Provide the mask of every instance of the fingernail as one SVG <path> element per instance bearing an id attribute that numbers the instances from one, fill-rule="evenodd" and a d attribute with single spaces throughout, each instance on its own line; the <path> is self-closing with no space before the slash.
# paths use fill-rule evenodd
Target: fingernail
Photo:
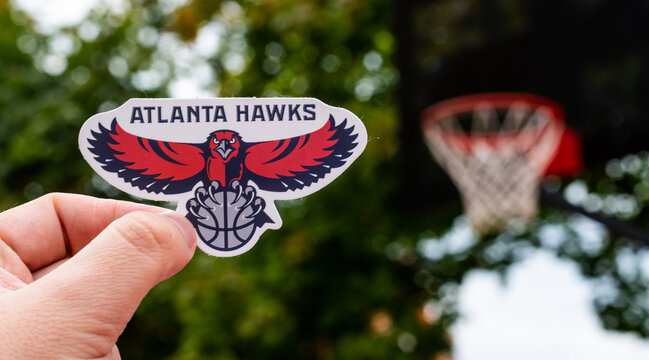
<path id="1" fill-rule="evenodd" d="M 174 211 L 168 210 L 161 213 L 160 214 L 172 220 L 182 230 L 185 237 L 187 243 L 189 247 L 193 247 L 196 242 L 196 233 L 194 228 L 190 221 L 180 214 Z"/>

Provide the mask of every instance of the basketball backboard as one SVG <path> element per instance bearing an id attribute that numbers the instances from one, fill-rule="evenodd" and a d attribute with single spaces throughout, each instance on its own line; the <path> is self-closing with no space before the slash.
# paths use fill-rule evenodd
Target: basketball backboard
<path id="1" fill-rule="evenodd" d="M 431 201 L 443 201 L 457 195 L 439 169 L 426 169 L 418 164 L 430 162 L 430 157 L 421 143 L 422 135 L 418 128 L 418 120 L 423 110 L 433 103 L 463 95 L 487 92 L 519 92 L 536 94 L 557 101 L 566 112 L 566 123 L 581 134 L 585 167 L 603 166 L 609 159 L 649 149 L 646 139 L 649 102 L 644 101 L 649 96 L 649 51 L 646 45 L 647 31 L 645 24 L 649 11 L 649 4 L 608 0 L 585 2 L 576 0 L 558 1 L 535 0 L 530 2 L 469 0 L 463 2 L 439 0 L 429 1 L 398 2 L 396 28 L 399 47 L 398 60 L 402 78 L 400 93 L 403 124 L 402 138 L 404 176 L 412 183 L 412 171 L 418 172 L 416 177 Z"/>

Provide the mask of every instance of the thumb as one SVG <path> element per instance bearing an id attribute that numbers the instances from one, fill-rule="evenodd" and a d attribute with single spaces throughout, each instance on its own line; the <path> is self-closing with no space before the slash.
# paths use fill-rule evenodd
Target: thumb
<path id="1" fill-rule="evenodd" d="M 54 340 L 56 346 L 66 352 L 63 357 L 98 357 L 109 353 L 143 298 L 153 286 L 181 270 L 190 260 L 195 250 L 196 234 L 190 222 L 178 213 L 170 212 L 159 214 L 147 212 L 133 212 L 122 217 L 112 223 L 82 250 L 58 268 L 37 281 L 13 293 L 22 299 L 15 299 L 22 309 L 20 313 L 30 316 L 30 337 L 49 340 Z M 47 349 L 42 342 L 39 347 Z"/>

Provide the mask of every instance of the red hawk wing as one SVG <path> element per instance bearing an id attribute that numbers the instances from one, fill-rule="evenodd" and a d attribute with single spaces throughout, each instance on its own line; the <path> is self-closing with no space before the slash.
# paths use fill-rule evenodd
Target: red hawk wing
<path id="1" fill-rule="evenodd" d="M 246 156 L 244 161 L 246 176 L 257 184 L 261 190 L 280 192 L 291 190 L 301 189 L 312 184 L 325 177 L 333 169 L 344 165 L 358 143 L 356 141 L 357 135 L 353 134 L 354 126 L 346 128 L 347 122 L 346 120 L 336 126 L 333 117 L 330 117 L 323 127 L 311 133 L 291 138 L 250 144 L 246 151 Z"/>
<path id="2" fill-rule="evenodd" d="M 204 175 L 202 171 L 205 167 L 205 158 L 200 144 L 188 144 L 151 140 L 133 135 L 123 130 L 114 118 L 110 130 L 100 124 L 98 132 L 92 131 L 93 138 L 89 139 L 90 146 L 89 151 L 95 155 L 95 159 L 99 162 L 104 170 L 115 173 L 126 182 L 139 189 L 154 193 L 175 194 L 190 191 L 193 187 Z"/>

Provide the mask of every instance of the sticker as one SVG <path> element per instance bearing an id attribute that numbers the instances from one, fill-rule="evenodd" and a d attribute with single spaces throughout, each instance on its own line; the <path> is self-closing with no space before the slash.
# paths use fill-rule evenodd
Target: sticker
<path id="1" fill-rule="evenodd" d="M 178 202 L 178 210 L 191 221 L 197 231 L 199 248 L 210 255 L 223 257 L 236 256 L 251 249 L 267 229 L 279 229 L 283 223 L 273 201 L 301 198 L 320 190 L 340 175 L 363 151 L 367 142 L 367 134 L 362 122 L 348 110 L 329 106 L 314 98 L 216 98 L 212 99 L 131 99 L 117 109 L 95 115 L 86 121 L 79 134 L 79 146 L 84 158 L 101 177 L 120 190 L 144 199 Z"/>

